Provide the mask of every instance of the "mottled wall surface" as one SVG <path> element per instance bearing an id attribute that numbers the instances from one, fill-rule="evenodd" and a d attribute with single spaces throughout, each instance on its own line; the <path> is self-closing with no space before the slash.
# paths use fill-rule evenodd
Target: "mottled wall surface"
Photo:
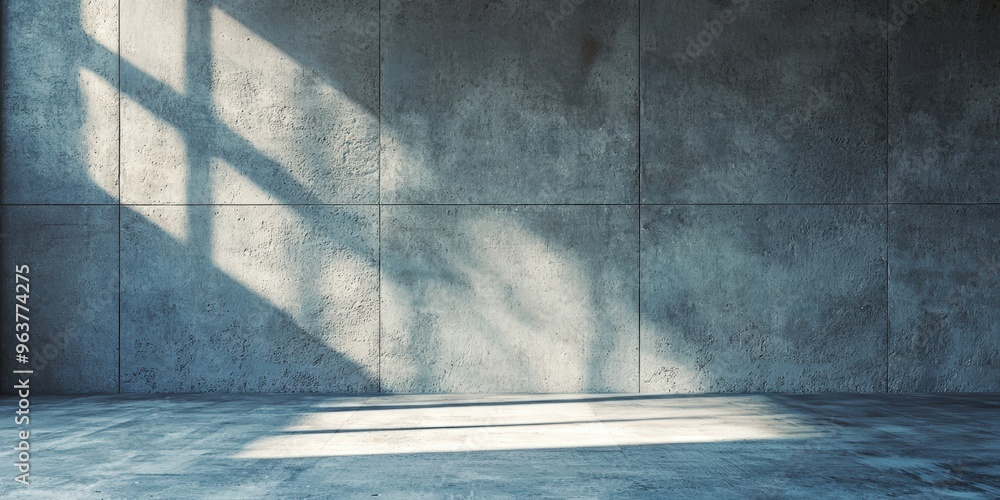
<path id="1" fill-rule="evenodd" d="M 509 0 L 490 2 L 384 2 L 382 13 L 382 201 L 388 203 L 635 203 L 637 194 L 638 90 L 637 1 L 566 2 L 565 16 L 556 2 Z"/>
<path id="2" fill-rule="evenodd" d="M 998 129 L 1000 102 L 1000 3 L 995 0 L 957 1 L 952 2 L 920 0 L 916 9 L 893 8 L 889 15 L 890 99 L 890 170 L 889 199 L 896 203 L 1000 203 L 1000 135 Z"/>
<path id="3" fill-rule="evenodd" d="M 650 391 L 682 392 L 837 391 L 864 392 L 883 390 L 885 382 L 886 275 L 885 262 L 885 214 L 882 206 L 855 206 L 720 205 L 643 207 L 642 229 L 642 385 Z"/>
<path id="4" fill-rule="evenodd" d="M 635 392 L 638 382 L 638 288 L 635 265 L 639 248 L 635 226 L 637 208 L 632 206 L 430 206 L 384 206 L 382 217 L 382 388 L 397 392 L 572 392 L 582 391 Z"/>
<path id="5" fill-rule="evenodd" d="M 1000 386 L 1000 257 L 997 204 L 1000 200 L 1000 3 L 996 0 L 937 2 L 928 0 L 915 2 L 916 6 L 894 5 L 888 15 L 890 76 L 889 169 L 890 232 L 889 247 L 890 332 L 888 369 L 890 391 L 996 391 Z"/>
<path id="6" fill-rule="evenodd" d="M 2 349 L 4 392 L 14 367 L 14 265 L 30 264 L 33 387 L 46 392 L 503 392 L 1000 391 L 1000 254 L 996 232 L 1000 186 L 1000 4 L 994 0 L 772 0 L 588 0 L 402 1 L 64 0 L 54 6 L 19 0 L 3 3 Z"/>
<path id="7" fill-rule="evenodd" d="M 884 18 L 884 2 L 848 0 L 805 2 L 798 0 L 722 0 L 717 2 L 695 1 L 642 2 L 642 199 L 644 203 L 877 203 L 885 202 L 886 134 L 886 43 L 879 24 Z"/>
<path id="8" fill-rule="evenodd" d="M 119 283 L 117 270 L 118 210 L 115 206 L 50 205 L 46 206 L 5 206 L 0 223 L 4 229 L 2 264 L 9 282 L 1 304 L 4 309 L 3 382 L 5 389 L 10 390 L 18 378 L 11 370 L 34 369 L 38 375 L 28 375 L 31 389 L 44 393 L 63 392 L 107 393 L 118 391 L 118 359 Z M 17 362 L 14 330 L 29 334 L 28 342 L 30 365 Z M 28 267 L 19 283 L 24 287 L 15 290 L 15 267 Z M 18 322 L 28 325 L 26 329 L 14 327 L 16 312 L 28 318 Z M 27 309 L 15 309 L 20 304 Z"/>
<path id="9" fill-rule="evenodd" d="M 1000 320 L 1000 236 L 994 228 L 1000 227 L 1000 207 L 993 205 L 905 205 L 892 208 L 890 215 L 890 292 L 890 322 L 889 364 L 891 389 L 895 391 L 970 391 L 995 389 L 1000 376 L 1000 343 L 996 326 Z"/>

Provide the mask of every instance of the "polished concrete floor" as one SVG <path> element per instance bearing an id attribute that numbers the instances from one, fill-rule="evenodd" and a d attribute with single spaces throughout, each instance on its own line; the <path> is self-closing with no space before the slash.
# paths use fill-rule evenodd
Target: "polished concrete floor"
<path id="1" fill-rule="evenodd" d="M 25 496 L 81 498 L 194 497 L 254 498 L 262 496 L 352 498 L 565 498 L 780 498 L 784 497 L 849 498 L 894 496 L 936 498 L 1000 498 L 1000 394 L 980 395 L 752 395 L 669 396 L 645 395 L 523 395 L 489 396 L 421 395 L 350 397 L 307 395 L 202 395 L 38 397 L 31 398 L 31 487 L 14 484 L 12 464 L 0 486 L 0 497 Z M 16 441 L 15 427 L 7 423 L 7 443 Z M 17 400 L 3 396 L 0 405 L 15 409 Z"/>

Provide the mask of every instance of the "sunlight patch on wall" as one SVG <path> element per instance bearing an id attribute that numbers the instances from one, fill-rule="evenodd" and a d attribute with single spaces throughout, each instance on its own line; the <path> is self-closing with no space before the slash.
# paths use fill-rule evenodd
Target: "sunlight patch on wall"
<path id="1" fill-rule="evenodd" d="M 505 212 L 484 212 L 460 219 L 441 245 L 449 250 L 410 258 L 420 262 L 414 269 L 397 269 L 390 272 L 426 274 L 416 282 L 383 281 L 383 329 L 388 340 L 383 343 L 385 361 L 392 364 L 391 375 L 383 378 L 384 387 L 391 391 L 528 392 L 577 391 L 586 389 L 590 375 L 591 351 L 594 336 L 612 334 L 603 330 L 595 317 L 593 290 L 584 264 L 569 250 L 538 235 Z"/>
<path id="2" fill-rule="evenodd" d="M 118 163 L 118 92 L 116 88 L 91 70 L 80 67 L 78 74 L 78 82 L 83 100 L 85 119 L 80 135 L 86 139 L 84 160 L 88 168 L 88 176 L 94 184 L 114 199 L 118 199 L 118 168 L 107 168 Z"/>
<path id="3" fill-rule="evenodd" d="M 457 272 L 462 273 L 473 286 L 472 295 L 452 296 L 453 301 L 466 301 L 462 309 L 448 309 L 444 320 L 452 322 L 451 328 L 460 332 L 464 319 L 456 312 L 475 310 L 486 320 L 487 333 L 501 351 L 512 352 L 514 356 L 502 360 L 514 362 L 503 370 L 497 370 L 494 375 L 519 373 L 528 380 L 563 377 L 577 385 L 564 390 L 584 390 L 587 371 L 585 360 L 589 359 L 590 336 L 598 333 L 591 298 L 592 284 L 586 280 L 585 266 L 567 250 L 555 245 L 507 217 L 494 213 L 482 218 L 462 220 L 462 233 L 469 235 L 472 251 L 464 256 L 450 254 L 450 265 Z M 537 356 L 541 352 L 547 352 L 550 356 Z"/>
<path id="4" fill-rule="evenodd" d="M 278 205 L 264 207 L 255 207 L 257 216 L 244 217 L 238 214 L 231 215 L 236 220 L 219 220 L 230 214 L 219 214 L 220 211 L 246 210 L 242 207 L 231 208 L 221 207 L 216 210 L 211 246 L 213 263 L 230 277 L 238 281 L 247 288 L 279 309 L 290 313 L 296 311 L 299 299 L 292 285 L 300 278 L 294 265 L 296 257 L 293 247 L 302 242 L 302 234 L 297 234 L 303 223 L 290 208 Z M 259 216 L 260 211 L 266 211 L 266 216 Z M 215 165 L 226 165 L 216 160 Z"/>
<path id="5" fill-rule="evenodd" d="M 358 232 L 371 230 L 377 210 L 337 207 L 292 207 L 281 205 L 258 205 L 254 206 L 216 206 L 213 212 L 211 254 L 213 264 L 228 276 L 276 308 L 288 314 L 298 327 L 343 356 L 366 368 L 371 364 L 371 350 L 377 348 L 372 341 L 377 331 L 377 315 L 370 312 L 377 309 L 377 277 L 373 242 L 359 241 Z M 228 170 L 227 181 L 234 182 L 239 176 L 223 162 L 216 160 L 212 171 Z M 358 215 L 358 211 L 370 212 L 370 216 Z M 247 187 L 254 185 L 244 178 Z"/>
<path id="6" fill-rule="evenodd" d="M 122 117 L 126 117 L 130 127 L 144 131 L 140 134 L 134 133 L 122 134 L 121 143 L 122 182 L 128 189 L 123 191 L 123 203 L 175 203 L 179 200 L 186 200 L 190 169 L 185 139 L 179 131 L 127 95 L 121 94 Z"/>
<path id="7" fill-rule="evenodd" d="M 341 91 L 330 85 L 316 70 L 302 65 L 219 8 L 211 9 L 213 68 L 213 105 L 220 121 L 266 156 L 279 164 L 307 192 L 303 195 L 322 201 L 333 201 L 337 192 L 353 198 L 363 193 L 355 193 L 351 179 L 368 178 L 373 182 L 377 175 L 377 119 Z M 228 201 L 255 203 L 259 201 L 245 195 Z M 260 171 L 260 177 L 270 178 L 268 172 Z M 246 168 L 261 168 L 257 165 L 239 165 Z"/>
<path id="8" fill-rule="evenodd" d="M 186 35 L 188 28 L 186 14 L 187 0 L 159 0 L 151 10 L 145 1 L 121 2 L 121 25 L 137 28 L 123 30 L 121 34 L 121 46 L 122 58 L 157 80 L 169 86 L 179 94 L 185 94 L 186 64 Z M 114 45 L 107 46 L 114 52 L 118 52 L 116 40 Z"/>
<path id="9" fill-rule="evenodd" d="M 260 204 L 282 204 L 275 198 L 224 160 L 212 157 L 210 171 L 210 183 L 212 190 L 212 202 L 216 204 L 226 204 L 235 199 L 251 199 Z"/>
<path id="10" fill-rule="evenodd" d="M 114 11 L 108 9 L 114 5 L 107 1 L 93 0 L 80 0 L 80 23 L 85 33 L 101 45 L 115 53 L 118 51 L 118 21 L 117 16 L 111 15 Z"/>

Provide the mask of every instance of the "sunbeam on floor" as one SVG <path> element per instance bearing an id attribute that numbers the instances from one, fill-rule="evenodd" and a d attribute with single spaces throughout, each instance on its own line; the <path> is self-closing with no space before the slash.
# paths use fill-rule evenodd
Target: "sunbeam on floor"
<path id="1" fill-rule="evenodd" d="M 255 440 L 237 454 L 237 458 L 281 458 L 315 456 L 337 456 L 579 448 L 615 448 L 623 446 L 780 439 L 805 439 L 820 432 L 775 405 L 749 398 L 719 397 L 705 399 L 649 398 L 633 397 L 529 396 L 451 397 L 444 401 L 426 396 L 397 396 L 369 400 L 363 405 L 345 406 L 341 403 L 324 405 L 299 417 L 297 421 L 277 435 Z"/>
<path id="2" fill-rule="evenodd" d="M 889 494 L 984 498 L 1000 496 L 1000 395 L 551 395 L 382 395 L 373 397 L 281 394 L 205 394 L 201 395 L 41 396 L 32 401 L 32 477 L 36 485 L 56 497 L 196 497 L 250 498 L 279 493 L 283 496 L 418 498 L 612 497 L 617 498 L 703 497 L 719 498 L 776 497 L 859 497 Z M 16 493 L 4 484 L 0 497 Z"/>

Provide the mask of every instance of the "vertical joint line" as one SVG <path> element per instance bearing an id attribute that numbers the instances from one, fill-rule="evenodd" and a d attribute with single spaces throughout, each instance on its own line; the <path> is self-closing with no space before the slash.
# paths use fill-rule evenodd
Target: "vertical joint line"
<path id="1" fill-rule="evenodd" d="M 119 0 L 117 16 L 117 64 L 118 118 L 118 156 L 117 160 L 118 170 L 118 202 L 117 206 L 118 212 L 118 286 L 118 365 L 117 388 L 119 395 L 121 391 L 121 381 L 122 377 L 121 360 L 122 305 L 122 275 L 121 260 L 122 247 L 121 243 L 122 221 L 122 163 L 121 159 L 122 151 L 121 139 L 122 135 L 121 102 L 121 89 L 122 85 L 121 78 L 121 1 Z"/>
<path id="2" fill-rule="evenodd" d="M 885 392 L 888 393 L 890 388 L 890 368 L 889 370 L 891 325 L 890 314 L 890 268 L 889 264 L 890 250 L 890 152 L 891 127 L 890 122 L 890 106 L 891 102 L 890 95 L 891 88 L 890 84 L 891 72 L 890 56 L 891 46 L 891 30 L 886 30 L 886 55 L 885 59 L 886 67 L 886 82 L 885 86 L 886 102 L 885 114 L 886 118 L 885 158 L 885 192 L 884 196 L 885 206 L 885 254 L 886 322 L 885 345 Z M 890 10 L 890 0 L 886 0 L 885 9 L 885 22 L 888 23 Z"/>
<path id="3" fill-rule="evenodd" d="M 381 338 L 382 328 L 382 302 L 381 263 L 382 258 L 381 249 L 382 202 L 381 193 L 381 161 L 382 141 L 381 106 L 382 84 L 382 52 L 381 48 L 382 6 L 381 0 L 379 0 L 377 15 L 377 65 L 377 77 L 378 81 L 377 90 L 378 136 L 378 149 L 377 160 L 378 164 L 377 187 L 377 200 L 378 214 L 377 225 L 378 251 L 377 274 L 378 326 L 377 339 L 378 343 L 377 354 L 377 392 L 382 393 L 381 367 L 382 355 L 382 342 Z"/>
<path id="4" fill-rule="evenodd" d="M 642 44 L 641 6 L 642 0 L 638 0 L 637 5 L 637 106 L 637 225 L 637 290 L 638 294 L 637 301 L 638 317 L 637 340 L 637 392 L 641 393 L 641 381 L 642 377 L 641 366 L 641 339 L 642 335 L 641 308 L 642 299 L 641 282 L 642 277 L 641 266 L 641 249 L 642 245 L 641 236 L 642 186 L 642 152 L 641 147 L 642 125 L 642 101 L 641 86 L 642 78 L 641 74 Z"/>

